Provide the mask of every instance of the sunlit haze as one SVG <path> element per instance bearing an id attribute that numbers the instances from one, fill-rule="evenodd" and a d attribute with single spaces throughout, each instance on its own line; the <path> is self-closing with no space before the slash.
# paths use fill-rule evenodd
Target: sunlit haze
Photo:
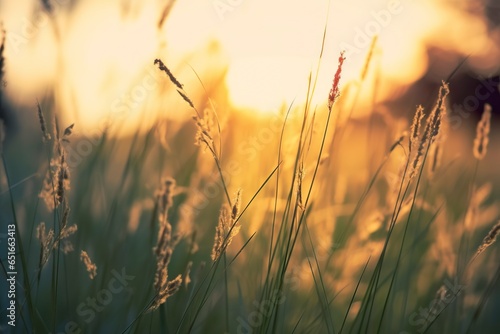
<path id="1" fill-rule="evenodd" d="M 395 85 L 408 85 L 422 76 L 427 67 L 426 45 L 436 44 L 464 55 L 472 52 L 476 66 L 488 66 L 492 61 L 483 54 L 496 55 L 499 51 L 489 42 L 484 21 L 478 16 L 466 15 L 437 1 L 311 1 L 225 1 L 205 1 L 194 5 L 188 1 L 177 1 L 160 32 L 156 27 L 163 7 L 155 2 L 86 1 L 76 2 L 70 8 L 69 1 L 54 1 L 54 16 L 50 19 L 42 12 L 38 3 L 27 1 L 1 3 L 1 15 L 7 34 L 7 79 L 13 99 L 28 104 L 49 91 L 51 85 L 55 85 L 56 103 L 68 119 L 78 121 L 81 129 L 91 127 L 121 106 L 132 105 L 132 111 L 125 121 L 126 127 L 134 125 L 139 119 L 150 124 L 156 119 L 156 113 L 162 110 L 162 116 L 173 117 L 179 113 L 166 112 L 155 101 L 166 91 L 158 88 L 167 85 L 152 65 L 155 58 L 161 57 L 184 84 L 187 92 L 198 93 L 217 77 L 224 76 L 233 109 L 247 109 L 256 112 L 276 112 L 284 104 L 304 102 L 309 74 L 316 73 L 325 26 L 326 36 L 314 103 L 324 103 L 337 63 L 339 52 L 345 49 L 347 58 L 342 81 L 358 80 L 374 35 L 379 36 L 371 61 L 370 72 L 379 72 L 382 78 L 378 99 L 384 99 Z"/>
<path id="2" fill-rule="evenodd" d="M 500 326 L 500 173 L 500 0 L 0 0 L 0 226 L 0 243 L 8 242 L 0 258 L 7 289 L 0 299 L 8 304 L 0 322 L 0 333 L 497 333 Z"/>

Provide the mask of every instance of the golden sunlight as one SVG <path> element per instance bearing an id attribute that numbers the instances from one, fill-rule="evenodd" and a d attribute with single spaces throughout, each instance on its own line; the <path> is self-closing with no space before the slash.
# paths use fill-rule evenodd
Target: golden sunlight
<path id="1" fill-rule="evenodd" d="M 500 295 L 500 176 L 497 165 L 500 160 L 500 7 L 492 0 L 19 0 L 0 2 L 0 220 L 8 250 L 0 258 L 9 291 L 1 298 L 9 303 L 0 332 L 25 333 L 469 333 L 497 333 Z"/>
<path id="2" fill-rule="evenodd" d="M 277 112 L 281 106 L 305 101 L 309 75 L 315 78 L 318 62 L 320 67 L 313 104 L 323 104 L 331 83 L 339 50 L 345 50 L 347 58 L 343 76 L 345 82 L 359 79 L 374 36 L 379 39 L 372 53 L 369 69 L 380 74 L 383 82 L 376 98 L 382 101 L 392 94 L 393 87 L 408 85 L 421 77 L 427 68 L 426 44 L 437 42 L 464 54 L 472 50 L 479 55 L 489 43 L 484 23 L 432 1 L 379 0 L 370 2 L 368 9 L 366 1 L 272 1 L 214 1 L 193 6 L 189 1 L 176 1 L 162 29 L 156 27 L 162 8 L 150 1 L 125 7 L 118 1 L 92 1 L 78 2 L 70 8 L 66 1 L 55 2 L 54 14 L 50 17 L 42 11 L 39 4 L 2 4 L 8 39 L 6 52 L 11 67 L 19 69 L 14 76 L 7 76 L 19 101 L 44 95 L 51 83 L 55 85 L 55 97 L 68 122 L 77 122 L 79 129 L 88 129 L 112 116 L 119 106 L 128 106 L 130 113 L 120 128 L 133 131 L 140 122 L 146 129 L 159 117 L 177 117 L 179 113 L 165 112 L 159 90 L 165 83 L 152 65 L 152 60 L 159 56 L 178 74 L 188 90 L 197 91 L 206 83 L 225 76 L 223 89 L 227 89 L 230 104 L 236 109 L 243 108 L 259 112 Z M 446 22 L 454 20 L 469 23 L 457 25 L 450 31 Z M 208 53 L 213 61 L 203 61 L 198 57 Z M 324 54 L 319 58 L 325 27 Z M 476 38 L 462 39 L 464 33 Z M 360 101 L 372 99 L 367 96 L 360 96 Z M 210 46 L 213 41 L 219 46 L 215 49 Z M 23 17 L 16 21 L 12 17 Z"/>

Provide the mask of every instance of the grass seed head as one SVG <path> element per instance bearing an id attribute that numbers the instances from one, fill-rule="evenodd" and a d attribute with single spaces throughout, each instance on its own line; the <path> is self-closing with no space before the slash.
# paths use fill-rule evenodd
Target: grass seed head
<path id="1" fill-rule="evenodd" d="M 214 243 L 211 254 L 211 259 L 215 261 L 224 253 L 227 248 L 232 242 L 233 238 L 238 234 L 241 227 L 236 221 L 232 214 L 234 211 L 229 209 L 228 205 L 223 205 L 220 212 L 218 224 L 216 227 L 216 232 L 214 240 Z M 239 205 L 239 201 L 240 191 L 233 207 Z"/>
<path id="2" fill-rule="evenodd" d="M 167 75 L 172 83 L 180 90 L 183 90 L 183 86 L 176 78 L 172 73 L 160 59 L 155 59 L 154 64 L 158 66 L 160 70 L 167 74 Z"/>
<path id="3" fill-rule="evenodd" d="M 346 53 L 342 52 L 341 53 L 338 60 L 338 65 L 329 94 L 328 99 L 328 108 L 330 112 L 333 106 L 333 105 L 337 99 L 340 95 L 340 90 L 339 86 L 341 77 L 342 69 L 343 64 L 346 58 L 345 59 L 344 54 Z"/>
<path id="4" fill-rule="evenodd" d="M 43 136 L 42 139 L 45 142 L 49 141 L 51 138 L 51 136 L 47 129 L 46 121 L 45 120 L 41 106 L 39 102 L 37 100 L 37 109 L 38 117 L 42 133 Z"/>
<path id="5" fill-rule="evenodd" d="M 62 231 L 61 230 L 60 237 L 58 238 L 63 239 L 67 238 L 78 231 L 78 226 L 76 225 L 66 226 Z"/>
<path id="6" fill-rule="evenodd" d="M 61 151 L 60 159 L 59 163 L 57 167 L 56 178 L 56 185 L 55 194 L 56 206 L 63 202 L 66 190 L 69 190 L 70 186 L 69 177 L 69 169 L 65 159 L 65 155 L 64 151 Z"/>
<path id="7" fill-rule="evenodd" d="M 44 180 L 44 185 L 42 190 L 38 196 L 43 199 L 48 209 L 51 211 L 58 207 L 64 200 L 67 192 L 70 188 L 70 174 L 69 167 L 66 161 L 66 155 L 65 150 L 60 143 L 58 137 L 54 144 L 53 150 L 56 155 L 51 159 L 49 169 L 46 173 Z M 58 136 L 56 130 L 56 136 Z"/>
<path id="8" fill-rule="evenodd" d="M 62 247 L 61 249 L 64 254 L 67 254 L 74 251 L 74 246 L 71 241 L 65 240 L 62 243 Z"/>
<path id="9" fill-rule="evenodd" d="M 159 218 L 160 224 L 164 224 L 167 220 L 168 210 L 172 207 L 173 203 L 173 197 L 176 185 L 176 181 L 172 178 L 168 177 L 161 182 L 160 188 L 157 192 L 156 197 L 157 195 L 159 214 Z"/>
<path id="10" fill-rule="evenodd" d="M 156 296 L 152 304 L 146 312 L 150 312 L 155 310 L 164 303 L 165 303 L 168 298 L 177 292 L 180 288 L 182 284 L 182 276 L 179 274 L 176 278 L 170 281 L 166 281 L 164 285 L 157 291 Z"/>
<path id="11" fill-rule="evenodd" d="M 195 136 L 195 144 L 198 146 L 202 146 L 203 143 L 208 148 L 212 147 L 213 143 L 213 138 L 211 133 L 214 123 L 213 119 L 210 113 L 205 113 L 203 118 L 196 116 L 192 117 L 196 124 L 197 128 L 197 132 Z"/>
<path id="12" fill-rule="evenodd" d="M 422 120 L 424 116 L 424 109 L 420 104 L 417 108 L 411 127 L 411 131 L 409 143 L 409 148 L 410 152 L 418 146 L 419 139 Z"/>
<path id="13" fill-rule="evenodd" d="M 446 112 L 445 100 L 449 92 L 449 85 L 443 81 L 439 91 L 438 99 L 436 105 L 427 120 L 423 134 L 418 145 L 418 148 L 411 164 L 410 179 L 416 176 L 420 168 L 422 162 L 422 158 L 426 150 L 430 148 L 431 143 L 435 142 L 439 135 Z M 411 136 L 413 136 L 413 128 Z M 418 117 L 416 121 L 418 122 Z"/>
<path id="14" fill-rule="evenodd" d="M 238 189 L 235 201 L 234 202 L 231 213 L 231 218 L 233 221 L 236 220 L 237 216 L 239 213 L 240 209 L 241 193 L 241 189 Z"/>
<path id="15" fill-rule="evenodd" d="M 478 248 L 475 255 L 476 256 L 482 253 L 487 248 L 493 244 L 496 240 L 497 237 L 500 232 L 500 221 L 495 225 L 494 225 L 484 239 L 482 243 Z"/>
<path id="16" fill-rule="evenodd" d="M 86 251 L 82 250 L 81 249 L 80 258 L 80 259 L 84 264 L 89 275 L 90 279 L 94 279 L 96 277 L 97 273 L 97 267 L 91 260 L 89 256 Z"/>
<path id="17" fill-rule="evenodd" d="M 160 306 L 171 294 L 175 293 L 175 291 L 172 292 L 168 286 L 168 266 L 170 262 L 174 247 L 174 244 L 177 240 L 176 236 L 172 237 L 172 228 L 169 222 L 165 221 L 166 222 L 160 225 L 159 234 L 157 244 L 154 250 L 156 257 L 156 271 L 153 286 L 157 294 L 157 298 L 155 300 L 155 306 L 150 310 L 153 310 Z"/>
<path id="18" fill-rule="evenodd" d="M 46 231 L 45 224 L 46 223 L 42 222 L 38 225 L 37 230 L 37 238 L 40 242 L 42 244 L 44 243 L 46 235 Z"/>
<path id="19" fill-rule="evenodd" d="M 430 138 L 431 142 L 435 140 L 438 136 L 444 119 L 446 114 L 446 98 L 449 93 L 449 85 L 443 81 L 439 91 L 439 94 L 437 104 L 435 108 L 431 114 L 431 131 Z"/>
<path id="20" fill-rule="evenodd" d="M 54 243 L 54 232 L 51 228 L 47 234 L 46 231 L 45 223 L 41 222 L 37 228 L 37 237 L 40 242 L 40 251 L 39 268 L 41 269 L 47 262 L 49 258 L 50 253 Z"/>
<path id="21" fill-rule="evenodd" d="M 489 141 L 489 137 L 491 117 L 491 107 L 489 104 L 485 104 L 483 113 L 481 119 L 478 123 L 476 133 L 476 137 L 474 141 L 473 154 L 476 159 L 481 160 L 484 158 L 487 152 L 487 148 Z"/>
<path id="22" fill-rule="evenodd" d="M 188 286 L 191 281 L 190 275 L 193 263 L 192 261 L 189 261 L 187 265 L 184 273 L 183 278 L 184 287 L 187 288 L 188 288 Z"/>
<path id="23" fill-rule="evenodd" d="M 211 254 L 212 261 L 215 261 L 221 254 L 224 246 L 225 234 L 226 229 L 229 224 L 230 218 L 228 212 L 227 206 L 225 204 L 221 209 L 214 239 L 214 242 Z"/>
<path id="24" fill-rule="evenodd" d="M 302 162 L 299 166 L 299 168 L 297 174 L 297 204 L 299 208 L 303 211 L 305 210 L 305 207 L 303 202 L 302 193 L 302 186 L 304 178 L 304 168 Z"/>
<path id="25" fill-rule="evenodd" d="M 73 130 L 75 124 L 74 123 L 70 125 L 66 128 L 65 129 L 63 133 L 63 138 L 67 140 L 66 138 L 70 136 L 72 134 Z"/>
<path id="26" fill-rule="evenodd" d="M 192 109 L 195 109 L 194 105 L 192 101 L 183 90 L 179 89 L 177 89 L 177 91 L 182 98 L 183 98 L 185 102 L 187 102 Z"/>
<path id="27" fill-rule="evenodd" d="M 69 218 L 70 209 L 68 204 L 66 202 L 64 206 L 63 216 L 61 220 L 60 227 L 61 231 L 65 229 L 67 225 Z"/>

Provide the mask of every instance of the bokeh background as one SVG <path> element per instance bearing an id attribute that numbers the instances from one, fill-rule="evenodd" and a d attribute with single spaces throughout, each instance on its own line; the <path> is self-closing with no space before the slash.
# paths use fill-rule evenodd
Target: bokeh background
<path id="1" fill-rule="evenodd" d="M 283 103 L 302 102 L 309 72 L 317 62 L 325 25 L 327 36 L 318 86 L 320 91 L 328 91 L 338 52 L 344 48 L 348 54 L 344 75 L 345 81 L 358 79 L 374 35 L 379 35 L 373 63 L 374 71 L 381 76 L 376 98 L 376 102 L 397 101 L 416 83 L 437 84 L 448 77 L 464 58 L 469 57 L 459 71 L 474 77 L 490 77 L 498 74 L 498 6 L 492 1 L 392 1 L 314 1 L 310 3 L 277 1 L 206 1 L 195 5 L 185 1 L 49 1 L 51 14 L 44 13 L 41 1 L 1 2 L 1 18 L 7 32 L 6 65 L 7 95 L 16 105 L 54 93 L 66 119 L 78 121 L 81 130 L 86 129 L 110 112 L 114 100 L 130 93 L 146 74 L 153 58 L 162 58 L 193 91 L 201 87 L 195 71 L 206 85 L 219 82 L 222 90 L 227 90 L 228 102 L 237 108 L 249 108 L 263 112 L 276 112 Z M 152 92 L 140 104 L 150 103 L 155 110 L 154 117 L 176 117 L 177 113 L 163 111 L 156 92 Z M 365 94 L 368 101 L 373 80 L 369 80 Z M 134 125 L 140 107 L 128 119 Z M 409 101 L 415 105 L 418 96 Z M 167 18 L 160 23 L 163 13 Z M 323 97 L 318 96 L 316 102 L 322 101 Z"/>
<path id="2" fill-rule="evenodd" d="M 430 108 L 435 100 L 440 81 L 449 79 L 451 85 L 450 108 L 454 127 L 471 136 L 485 102 L 492 104 L 494 113 L 500 108 L 498 89 L 492 89 L 491 81 L 498 83 L 499 59 L 498 5 L 493 1 L 372 1 L 368 4 L 362 1 L 267 2 L 263 1 L 208 1 L 196 4 L 180 1 L 61 1 L 48 1 L 50 12 L 44 11 L 42 1 L 0 2 L 1 18 L 6 32 L 4 95 L 14 108 L 4 107 L 3 113 L 12 132 L 28 125 L 35 99 L 51 101 L 65 124 L 76 123 L 76 133 L 89 134 L 116 113 L 123 111 L 126 116 L 120 118 L 120 133 L 131 134 L 139 123 L 145 130 L 160 119 L 185 119 L 191 116 L 182 102 L 174 100 L 152 64 L 152 59 L 161 58 L 171 67 L 195 99 L 209 95 L 220 107 L 219 113 L 276 114 L 284 105 L 304 103 L 309 72 L 317 66 L 324 30 L 327 35 L 317 81 L 316 105 L 323 103 L 336 67 L 337 56 L 340 50 L 348 51 L 343 84 L 360 82 L 360 76 L 366 73 L 351 116 L 357 119 L 365 119 L 370 115 L 388 113 L 398 118 L 411 118 L 418 103 Z M 491 77 L 485 98 L 469 99 L 483 92 L 483 83 Z M 363 69 L 368 55 L 372 55 L 368 72 Z M 370 52 L 373 36 L 379 36 L 375 48 Z M 468 103 L 465 114 L 459 108 Z"/>
<path id="3" fill-rule="evenodd" d="M 221 155 L 230 197 L 243 188 L 243 202 L 247 204 L 279 161 L 283 179 L 294 174 L 295 149 L 301 142 L 300 132 L 303 110 L 318 112 L 304 169 L 308 178 L 315 164 L 309 160 L 318 150 L 327 102 L 340 51 L 346 50 L 341 85 L 341 96 L 335 108 L 337 130 L 324 155 L 308 222 L 331 297 L 339 295 L 333 322 L 341 321 L 355 284 L 369 256 L 380 251 L 387 222 L 387 208 L 404 151 L 390 157 L 362 210 L 356 206 L 394 141 L 408 130 L 418 104 L 428 113 L 434 105 L 443 79 L 451 85 L 447 105 L 448 126 L 441 173 L 425 182 L 424 192 L 412 236 L 423 241 L 402 265 L 405 273 L 390 307 L 394 320 L 382 327 L 391 332 L 418 332 L 418 326 L 408 320 L 413 311 L 429 305 L 444 280 L 454 280 L 499 215 L 500 111 L 500 4 L 494 0 L 375 0 L 300 1 L 228 0 L 186 1 L 92 0 L 0 1 L 0 21 L 5 32 L 1 114 L 6 130 L 4 149 L 9 178 L 1 174 L 2 225 L 13 218 L 7 199 L 10 191 L 32 271 L 26 274 L 35 278 L 40 248 L 34 232 L 38 223 L 56 218 L 54 212 L 44 207 L 38 196 L 48 168 L 50 145 L 43 143 L 37 112 L 38 101 L 52 131 L 54 115 L 61 130 L 75 124 L 67 146 L 72 185 L 67 197 L 71 208 L 71 221 L 80 227 L 72 241 L 77 252 L 62 257 L 60 307 L 54 312 L 50 260 L 38 285 L 37 303 L 41 317 L 46 318 L 60 331 L 71 318 L 86 332 L 119 332 L 135 318 L 151 294 L 155 265 L 151 250 L 155 245 L 157 227 L 154 222 L 155 194 L 163 177 L 172 176 L 178 183 L 170 222 L 183 237 L 175 251 L 169 271 L 183 274 L 187 261 L 192 261 L 194 274 L 203 275 L 203 262 L 209 263 L 214 231 L 225 196 L 218 185 L 218 173 L 210 153 L 195 144 L 196 126 L 192 120 L 193 111 L 153 62 L 158 57 L 171 69 L 199 111 L 216 117 L 212 131 Z M 217 285 L 193 331 L 198 332 L 237 332 L 260 292 L 269 235 L 269 221 L 286 211 L 284 190 L 294 184 L 287 179 L 281 186 L 284 193 L 275 206 L 275 188 L 265 186 L 242 218 L 242 230 L 227 253 L 233 255 L 256 233 L 228 274 L 230 302 L 236 305 L 224 319 L 224 289 Z M 290 270 L 291 280 L 288 319 L 304 319 L 297 331 L 326 331 L 315 313 L 304 315 L 303 310 L 319 304 L 313 297 L 317 286 L 308 263 L 312 245 L 301 244 Z M 481 273 L 468 287 L 468 293 L 432 331 L 466 332 L 472 316 L 458 317 L 459 310 L 474 310 L 487 286 L 492 296 L 499 296 L 498 276 L 494 276 L 499 257 L 497 247 L 477 265 Z M 138 278 L 89 324 L 75 311 L 80 302 L 108 284 L 112 270 L 124 267 Z M 493 106 L 488 153 L 479 164 L 472 154 L 473 142 L 485 102 Z M 175 330 L 192 290 L 184 289 L 161 312 L 166 315 L 168 330 Z M 479 327 L 483 332 L 495 333 L 499 298 L 486 305 Z M 79 249 L 86 249 L 99 268 L 97 279 L 90 282 L 78 259 Z M 163 319 L 150 314 L 133 329 L 138 332 L 164 329 Z M 282 151 L 277 152 L 286 110 L 291 109 Z M 356 299 L 348 319 L 353 321 L 362 301 Z M 295 322 L 283 321 L 281 330 L 292 331 Z M 473 212 L 476 218 L 473 226 L 462 226 Z M 190 254 L 195 238 L 199 250 Z M 312 96 L 307 94 L 312 82 L 315 88 Z M 405 308 L 398 307 L 405 297 Z"/>

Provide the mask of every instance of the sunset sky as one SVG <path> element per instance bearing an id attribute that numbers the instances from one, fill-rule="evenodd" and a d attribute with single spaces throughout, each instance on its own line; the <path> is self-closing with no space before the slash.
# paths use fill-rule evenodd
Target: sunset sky
<path id="1" fill-rule="evenodd" d="M 380 99 L 384 98 L 393 86 L 409 84 L 423 75 L 427 67 L 426 45 L 436 45 L 463 55 L 473 53 L 472 63 L 487 68 L 494 66 L 493 61 L 499 50 L 490 40 L 480 9 L 472 15 L 439 1 L 383 1 L 343 0 L 339 1 L 229 0 L 194 2 L 180 0 L 175 3 L 165 24 L 159 32 L 156 25 L 165 4 L 156 1 L 78 0 L 71 7 L 68 0 L 53 1 L 53 18 L 49 19 L 41 10 L 38 2 L 25 0 L 13 2 L 0 2 L 0 17 L 8 34 L 6 46 L 8 93 L 18 103 L 31 105 L 34 99 L 50 91 L 49 87 L 56 81 L 56 97 L 62 110 L 70 108 L 84 129 L 108 113 L 117 100 L 128 94 L 145 80 L 150 80 L 151 90 L 156 90 L 159 82 L 151 63 L 158 55 L 177 73 L 188 91 L 196 91 L 200 85 L 193 69 L 199 74 L 202 81 L 209 82 L 211 76 L 227 72 L 226 81 L 231 101 L 236 108 L 246 107 L 261 112 L 276 112 L 283 103 L 300 102 L 304 100 L 309 72 L 316 70 L 325 24 L 327 32 L 315 103 L 324 103 L 341 50 L 346 50 L 347 58 L 343 82 L 358 79 L 374 35 L 379 36 L 372 63 L 372 70 L 379 70 L 383 78 Z M 157 92 L 147 96 L 149 101 Z"/>

